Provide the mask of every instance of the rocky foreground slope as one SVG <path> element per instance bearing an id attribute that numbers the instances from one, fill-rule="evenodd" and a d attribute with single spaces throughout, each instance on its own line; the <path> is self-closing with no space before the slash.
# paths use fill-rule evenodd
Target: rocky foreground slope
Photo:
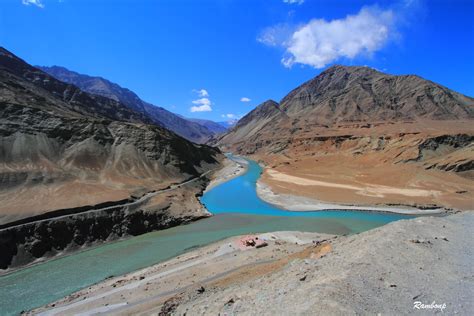
<path id="1" fill-rule="evenodd" d="M 118 205 L 127 200 L 136 200 L 151 191 L 158 191 L 200 176 L 218 167 L 221 156 L 219 150 L 208 146 L 195 144 L 154 123 L 149 117 L 126 106 L 118 101 L 87 93 L 73 85 L 62 82 L 28 64 L 5 49 L 0 47 L 0 201 L 0 226 L 59 210 L 63 214 L 68 214 L 78 208 L 110 203 Z M 169 226 L 164 222 L 151 224 L 161 218 L 168 218 L 167 222 L 173 222 L 173 216 L 165 212 L 171 207 L 164 202 L 155 210 L 159 213 L 151 216 L 150 227 L 133 231 L 127 223 L 146 207 L 137 204 L 132 208 L 115 208 L 112 215 L 101 220 L 102 212 L 92 213 L 76 221 L 72 218 L 58 222 L 1 230 L 0 237 L 1 269 L 15 263 L 14 256 L 20 256 L 16 264 L 23 264 L 49 253 L 53 254 L 66 248 L 81 246 L 96 239 L 107 240 L 130 234 L 152 230 L 162 226 Z M 196 197 L 203 191 L 207 180 L 203 178 L 204 182 L 179 194 L 181 198 L 173 202 L 182 214 L 194 209 L 196 214 L 188 214 L 188 219 L 202 217 L 204 213 Z M 194 204 L 189 209 L 186 203 Z M 96 227 L 97 235 L 91 227 Z"/>
<path id="2" fill-rule="evenodd" d="M 469 315 L 474 309 L 472 295 L 474 291 L 473 268 L 471 264 L 473 257 L 472 229 L 474 222 L 474 216 L 471 212 L 442 218 L 422 218 L 399 221 L 355 236 L 340 238 L 331 242 L 332 250 L 321 258 L 302 258 L 289 263 L 283 268 L 261 277 L 241 282 L 237 277 L 226 288 L 212 287 L 201 295 L 189 292 L 177 299 L 173 313 L 177 315 L 188 313 L 195 315 L 231 312 L 240 315 L 286 315 L 290 314 L 309 315 L 333 315 L 388 314 L 406 315 L 415 313 L 426 314 L 440 313 L 440 308 L 416 309 L 415 301 L 425 305 L 437 304 L 446 307 L 442 310 L 449 314 Z"/>
<path id="3" fill-rule="evenodd" d="M 202 124 L 198 121 L 189 120 L 179 116 L 161 107 L 153 105 L 140 99 L 135 93 L 108 80 L 100 77 L 94 77 L 78 73 L 59 66 L 54 66 L 50 67 L 37 67 L 57 79 L 67 83 L 75 85 L 84 91 L 95 95 L 99 95 L 120 102 L 135 111 L 140 113 L 149 118 L 152 122 L 169 130 L 191 141 L 198 143 L 202 143 L 206 141 L 216 134 L 214 130 L 205 124 Z M 219 129 L 218 134 L 226 130 Z"/>
<path id="4" fill-rule="evenodd" d="M 470 212 L 443 217 L 425 217 L 394 222 L 370 231 L 351 236 L 334 236 L 312 233 L 284 232 L 261 234 L 255 237 L 268 243 L 266 247 L 242 247 L 240 237 L 231 238 L 218 243 L 195 250 L 157 265 L 122 276 L 109 279 L 36 310 L 31 313 L 46 312 L 67 314 L 105 312 L 121 315 L 140 314 L 179 315 L 372 315 L 450 314 L 470 315 L 474 309 L 472 298 L 474 287 L 472 262 L 473 258 L 472 228 L 474 224 L 474 215 Z M 428 309 L 422 309 L 421 304 L 428 305 Z"/>
<path id="5" fill-rule="evenodd" d="M 365 67 L 334 66 L 292 91 L 278 103 L 271 100 L 264 102 L 240 120 L 235 127 L 214 142 L 222 148 L 261 159 L 274 173 L 265 172 L 261 180 L 278 193 L 293 193 L 328 202 L 349 203 L 366 205 L 381 204 L 405 204 L 429 207 L 434 205 L 466 209 L 473 208 L 474 142 L 474 99 L 414 75 L 393 76 Z M 300 184 L 281 181 L 287 174 L 303 178 Z"/>

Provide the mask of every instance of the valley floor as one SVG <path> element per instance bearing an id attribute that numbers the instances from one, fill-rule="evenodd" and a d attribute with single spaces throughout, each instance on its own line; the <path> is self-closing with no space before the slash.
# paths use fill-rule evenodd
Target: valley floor
<path id="1" fill-rule="evenodd" d="M 144 315 L 160 313 L 183 315 L 251 314 L 266 315 L 308 314 L 314 315 L 385 314 L 410 314 L 414 312 L 430 314 L 439 310 L 452 314 L 471 314 L 474 310 L 472 299 L 474 293 L 473 242 L 474 212 L 465 212 L 443 217 L 427 217 L 397 221 L 376 229 L 352 236 L 334 236 L 310 233 L 280 232 L 257 235 L 260 241 L 265 240 L 268 245 L 261 248 L 242 246 L 243 237 L 234 237 L 184 254 L 166 262 L 126 275 L 109 279 L 34 311 L 45 315 L 83 313 L 91 314 L 105 312 L 122 315 L 133 314 Z M 415 302 L 439 304 L 439 309 L 415 309 Z"/>
<path id="2" fill-rule="evenodd" d="M 260 187 L 260 197 L 270 203 L 292 210 L 298 210 L 321 209 L 321 207 L 332 208 L 339 205 L 341 209 L 350 209 L 354 206 L 366 206 L 390 209 L 430 209 L 443 208 L 461 210 L 469 210 L 474 209 L 474 186 L 473 176 L 471 171 L 457 173 L 438 170 L 427 170 L 415 164 L 398 164 L 381 162 L 380 157 L 367 155 L 361 158 L 356 158 L 349 155 L 322 155 L 318 157 L 300 155 L 298 159 L 293 159 L 283 156 L 269 156 L 261 157 L 257 155 L 252 158 L 265 162 L 265 169 L 259 181 Z M 263 191 L 270 191 L 278 195 L 293 196 L 304 198 L 306 204 L 313 205 L 302 209 L 293 207 L 294 199 L 279 199 L 289 201 L 283 204 L 272 201 L 271 196 Z"/>
<path id="3" fill-rule="evenodd" d="M 422 215 L 439 214 L 447 212 L 447 209 L 437 206 L 422 208 L 415 205 L 397 204 L 392 205 L 383 203 L 371 204 L 350 204 L 319 201 L 313 198 L 294 194 L 277 193 L 273 191 L 271 187 L 260 180 L 257 184 L 257 195 L 263 200 L 282 209 L 293 211 L 307 211 L 330 210 L 356 210 L 394 213 L 412 215 Z M 280 178 L 283 182 L 292 183 L 291 179 L 296 177 L 289 176 L 287 177 L 283 174 L 279 174 Z M 310 181 L 303 178 L 298 178 L 305 182 Z M 287 191 L 281 190 L 281 186 L 277 186 L 281 191 L 285 192 Z"/>

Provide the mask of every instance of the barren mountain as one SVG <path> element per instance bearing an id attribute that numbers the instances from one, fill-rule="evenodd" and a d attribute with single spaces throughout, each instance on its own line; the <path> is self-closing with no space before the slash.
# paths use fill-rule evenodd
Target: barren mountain
<path id="1" fill-rule="evenodd" d="M 149 117 L 133 110 L 118 101 L 85 92 L 73 85 L 62 82 L 33 67 L 1 47 L 0 54 L 0 198 L 0 224 L 53 210 L 120 200 L 135 195 L 139 196 L 149 191 L 167 187 L 171 184 L 184 181 L 216 167 L 220 153 L 210 146 L 195 144 L 162 127 L 153 124 Z"/>
<path id="2" fill-rule="evenodd" d="M 260 159 L 269 166 L 261 180 L 278 193 L 291 193 L 325 201 L 349 204 L 404 204 L 430 206 L 439 205 L 449 207 L 474 208 L 474 99 L 463 95 L 440 85 L 413 75 L 401 76 L 388 75 L 366 67 L 334 66 L 292 91 L 278 103 L 270 100 L 260 105 L 240 120 L 235 127 L 214 142 L 223 148 Z M 288 175 L 297 176 L 300 180 L 288 180 Z"/>
<path id="3" fill-rule="evenodd" d="M 108 80 L 100 77 L 94 77 L 78 73 L 59 66 L 53 66 L 51 67 L 37 67 L 59 80 L 76 86 L 84 91 L 94 95 L 99 95 L 120 102 L 135 111 L 140 113 L 156 124 L 164 127 L 187 139 L 197 143 L 203 143 L 216 133 L 201 124 L 181 117 L 161 107 L 146 102 L 142 100 L 132 91 Z"/>

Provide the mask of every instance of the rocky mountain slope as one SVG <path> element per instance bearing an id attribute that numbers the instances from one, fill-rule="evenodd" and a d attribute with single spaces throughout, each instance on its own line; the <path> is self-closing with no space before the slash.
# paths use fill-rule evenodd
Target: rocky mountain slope
<path id="1" fill-rule="evenodd" d="M 187 139 L 197 143 L 203 143 L 216 133 L 204 124 L 185 119 L 161 107 L 153 105 L 142 100 L 132 91 L 108 80 L 100 77 L 94 77 L 78 73 L 59 66 L 45 67 L 38 66 L 38 68 L 59 80 L 76 86 L 84 91 L 94 95 L 98 95 L 120 102 L 129 108 L 145 116 L 154 123 L 164 127 Z"/>
<path id="2" fill-rule="evenodd" d="M 216 167 L 221 156 L 217 149 L 204 145 L 197 145 L 160 126 L 154 125 L 148 116 L 133 110 L 122 103 L 105 97 L 87 93 L 72 84 L 65 83 L 31 66 L 5 49 L 0 48 L 0 167 L 0 224 L 58 209 L 62 209 L 124 199 L 134 195 L 139 196 L 149 191 L 167 187 L 171 184 L 184 181 Z"/>
<path id="3" fill-rule="evenodd" d="M 474 193 L 472 189 L 474 174 L 474 99 L 414 75 L 393 76 L 365 67 L 334 66 L 290 92 L 279 104 L 270 100 L 265 102 L 246 115 L 228 132 L 212 142 L 225 150 L 247 155 L 253 155 L 281 174 L 264 172 L 263 181 L 280 193 L 293 193 L 325 201 L 361 204 L 396 204 L 425 205 L 436 204 L 450 207 L 473 208 Z M 291 175 L 313 180 L 302 185 L 281 181 L 285 175 Z M 422 187 L 425 191 L 405 191 Z"/>
<path id="4" fill-rule="evenodd" d="M 283 111 L 293 117 L 308 117 L 309 122 L 324 124 L 333 124 L 337 122 L 363 122 L 412 120 L 421 118 L 440 119 L 438 120 L 474 118 L 474 100 L 442 86 L 414 75 L 398 76 L 391 76 L 366 67 L 333 66 L 322 73 L 318 76 L 295 89 L 282 99 L 280 103 Z"/>

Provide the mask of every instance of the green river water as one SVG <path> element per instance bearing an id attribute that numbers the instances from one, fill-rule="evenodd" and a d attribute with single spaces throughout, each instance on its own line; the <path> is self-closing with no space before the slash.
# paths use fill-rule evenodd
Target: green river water
<path id="1" fill-rule="evenodd" d="M 215 216 L 186 225 L 147 234 L 99 246 L 32 266 L 0 277 L 0 315 L 13 315 L 49 303 L 106 278 L 123 274 L 158 263 L 192 249 L 229 237 L 242 234 L 283 230 L 292 230 L 339 234 L 350 234 L 357 233 L 383 225 L 389 222 L 411 217 L 397 214 L 351 211 L 290 212 L 273 207 L 258 198 L 255 191 L 255 184 L 261 172 L 260 165 L 250 160 L 246 173 L 211 190 L 202 197 L 202 202 Z"/>

